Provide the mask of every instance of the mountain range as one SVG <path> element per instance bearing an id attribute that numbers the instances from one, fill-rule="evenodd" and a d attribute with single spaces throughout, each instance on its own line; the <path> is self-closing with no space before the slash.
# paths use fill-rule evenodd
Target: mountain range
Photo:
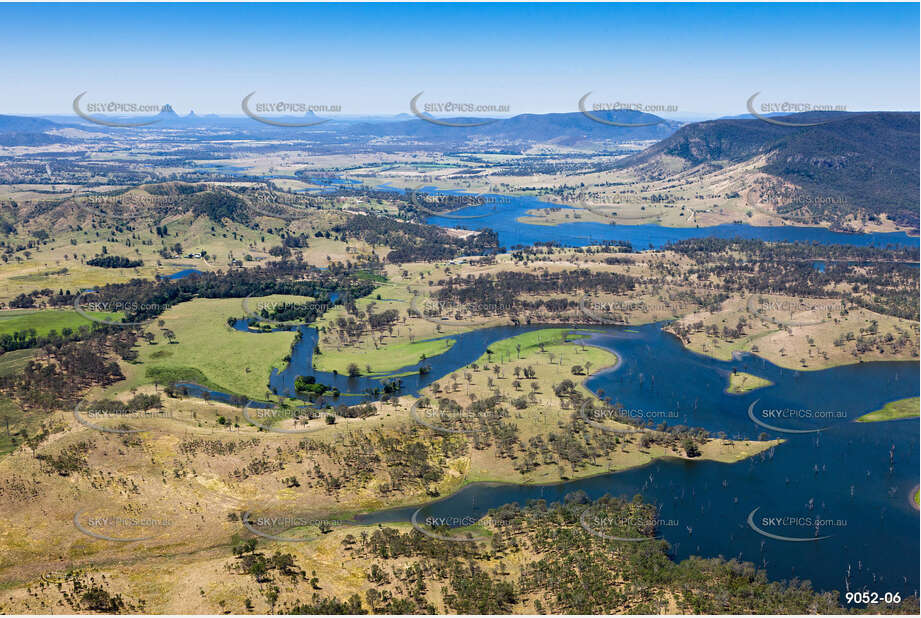
<path id="1" fill-rule="evenodd" d="M 185 128 L 205 132 L 211 130 L 245 137 L 288 138 L 301 136 L 334 142 L 344 139 L 354 145 L 370 140 L 417 143 L 446 148 L 471 143 L 527 145 L 590 146 L 641 140 L 657 142 L 642 151 L 617 162 L 614 167 L 633 170 L 642 175 L 661 178 L 680 173 L 707 173 L 727 166 L 749 162 L 761 172 L 796 187 L 835 220 L 842 211 L 863 211 L 873 216 L 885 214 L 900 225 L 919 226 L 919 114 L 915 112 L 812 112 L 783 116 L 781 121 L 804 126 L 788 126 L 757 118 L 726 118 L 683 124 L 635 111 L 593 112 L 595 120 L 582 113 L 524 114 L 508 118 L 440 118 L 436 120 L 465 126 L 447 126 L 415 117 L 376 122 L 360 119 L 336 120 L 304 128 L 278 127 L 245 117 L 179 115 L 169 106 L 165 106 L 152 125 L 130 129 L 93 126 L 96 137 L 117 132 Z M 26 116 L 0 116 L 0 146 L 37 146 L 79 138 L 60 134 L 64 128 L 87 130 L 91 123 L 72 117 L 63 118 L 64 122 Z M 277 119 L 285 122 L 311 122 L 321 119 L 311 113 Z"/>
<path id="2" fill-rule="evenodd" d="M 643 151 L 620 161 L 616 166 L 659 177 L 682 173 L 697 166 L 702 173 L 730 164 L 749 162 L 761 157 L 760 171 L 801 188 L 817 211 L 846 207 L 860 209 L 876 215 L 885 213 L 897 223 L 917 227 L 919 215 L 919 114 L 915 112 L 810 112 L 782 117 L 784 121 L 808 126 L 789 127 L 758 119 L 722 119 L 691 124 L 682 127 L 673 134 Z M 667 158 L 684 162 L 680 168 L 665 163 Z"/>

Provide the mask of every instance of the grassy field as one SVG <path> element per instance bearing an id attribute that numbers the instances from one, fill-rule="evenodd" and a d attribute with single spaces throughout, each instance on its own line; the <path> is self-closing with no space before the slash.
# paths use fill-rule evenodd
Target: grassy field
<path id="1" fill-rule="evenodd" d="M 496 342 L 489 346 L 489 353 L 484 353 L 477 362 L 481 364 L 498 362 L 503 365 L 513 365 L 535 360 L 539 363 L 558 366 L 562 369 L 555 369 L 556 378 L 558 382 L 564 368 L 567 374 L 574 365 L 588 366 L 597 370 L 617 363 L 617 356 L 612 352 L 592 346 L 582 346 L 578 341 L 588 336 L 585 334 L 575 333 L 569 328 L 549 328 L 529 332 Z M 583 377 L 569 375 L 575 381 L 581 381 Z"/>
<path id="2" fill-rule="evenodd" d="M 549 328 L 529 332 L 490 344 L 490 354 L 484 354 L 475 362 L 437 381 L 442 394 L 465 406 L 475 399 L 484 399 L 498 392 L 510 400 L 523 397 L 529 400 L 525 409 L 512 409 L 510 419 L 518 428 L 518 435 L 522 443 L 527 444 L 531 438 L 547 436 L 569 421 L 574 411 L 563 408 L 554 393 L 554 386 L 566 379 L 571 379 L 585 396 L 596 397 L 581 384 L 588 375 L 617 364 L 618 357 L 608 350 L 583 344 L 570 328 Z M 660 457 L 682 457 L 681 453 L 669 451 L 656 445 L 646 448 L 624 441 L 619 449 L 574 470 L 565 465 L 541 466 L 524 475 L 516 469 L 513 460 L 498 457 L 493 449 L 473 449 L 469 469 L 465 476 L 464 482 L 510 482 L 534 484 L 554 483 L 573 478 L 582 478 L 640 466 Z M 711 440 L 701 447 L 702 459 L 726 462 L 734 462 L 756 454 L 777 443 L 769 442 Z M 535 379 L 518 379 L 515 375 L 515 367 L 533 367 L 536 373 Z M 424 390 L 425 395 L 434 395 L 433 387 Z M 582 370 L 579 374 L 572 373 L 575 366 Z"/>
<path id="3" fill-rule="evenodd" d="M 777 186 L 778 178 L 765 175 L 760 168 L 768 162 L 762 156 L 740 163 L 721 165 L 705 172 L 688 167 L 687 162 L 677 157 L 664 156 L 658 164 L 678 174 L 660 179 L 654 179 L 631 170 L 584 171 L 580 173 L 492 174 L 463 174 L 469 164 L 449 157 L 438 156 L 429 158 L 440 167 L 417 160 L 411 164 L 352 170 L 371 185 L 383 182 L 396 187 L 412 187 L 424 183 L 447 189 L 508 194 L 526 193 L 543 197 L 548 203 L 547 208 L 536 208 L 517 220 L 523 224 L 555 225 L 580 221 L 611 222 L 628 225 L 653 224 L 671 227 L 702 227 L 741 222 L 756 226 L 809 225 L 815 223 L 791 216 L 782 216 L 773 200 L 762 198 L 761 187 Z M 884 216 L 873 221 L 850 219 L 847 224 L 858 230 L 868 232 L 894 231 L 900 229 Z M 638 150 L 652 144 L 639 141 L 620 146 Z M 485 155 L 493 163 L 514 158 Z M 555 154 L 566 161 L 565 148 Z M 567 205 L 563 210 L 553 208 L 555 203 Z"/>
<path id="4" fill-rule="evenodd" d="M 864 415 L 858 418 L 856 422 L 876 422 L 919 417 L 919 410 L 921 410 L 921 399 L 914 397 L 893 401 L 888 403 L 881 409 Z"/>
<path id="5" fill-rule="evenodd" d="M 348 367 L 353 363 L 359 367 L 362 374 L 382 374 L 419 362 L 423 357 L 428 358 L 442 354 L 450 350 L 456 342 L 452 339 L 441 339 L 407 343 L 395 343 L 376 350 L 366 350 L 360 349 L 337 351 L 328 359 L 322 355 L 315 358 L 315 366 L 322 371 L 337 371 L 341 373 L 347 373 Z"/>
<path id="6" fill-rule="evenodd" d="M 146 329 L 157 337 L 154 344 L 141 344 L 138 363 L 131 368 L 128 382 L 119 384 L 119 390 L 151 382 L 150 372 L 187 379 L 196 375 L 196 370 L 207 379 L 208 384 L 227 392 L 243 395 L 253 399 L 264 399 L 268 388 L 268 380 L 272 367 L 284 367 L 283 358 L 289 353 L 295 337 L 295 332 L 247 333 L 236 331 L 227 325 L 228 317 L 244 317 L 241 299 L 196 299 L 171 308 Z M 307 297 L 275 295 L 257 299 L 253 298 L 249 302 L 307 302 Z M 175 343 L 169 343 L 162 333 L 160 319 L 164 328 L 175 333 Z"/>
<path id="7" fill-rule="evenodd" d="M 90 571 L 96 579 L 105 581 L 108 590 L 129 600 L 145 599 L 144 612 L 171 614 L 276 614 L 282 606 L 309 601 L 313 593 L 344 599 L 355 593 L 363 599 L 369 589 L 382 590 L 386 588 L 370 581 L 370 562 L 342 551 L 346 535 L 372 535 L 378 526 L 334 525 L 329 533 L 301 542 L 280 542 L 253 536 L 245 531 L 239 522 L 218 522 L 225 536 L 222 544 L 203 551 L 162 555 L 125 557 L 112 564 L 102 563 Z M 274 580 L 268 579 L 269 584 L 241 571 L 232 553 L 232 543 L 255 537 L 259 551 L 269 556 L 278 553 L 292 555 L 298 570 L 304 571 L 309 577 L 280 580 L 277 605 L 268 602 L 266 592 Z M 4 587 L 4 613 L 42 614 L 47 613 L 63 614 L 75 612 L 63 596 L 70 588 L 69 582 L 59 586 L 46 584 L 36 576 L 35 581 L 13 583 Z M 513 554 L 504 563 L 510 578 L 520 573 L 523 559 Z M 388 562 L 384 568 L 407 568 L 415 562 L 411 557 L 401 557 Z M 441 586 L 433 586 L 427 597 L 443 607 Z M 410 523 L 397 522 L 386 525 L 404 534 L 412 530 Z M 298 538 L 299 529 L 284 531 L 283 537 Z M 310 573 L 317 573 L 316 589 L 308 583 Z M 386 589 L 397 588 L 401 581 L 390 579 Z M 32 589 L 48 587 L 39 600 Z"/>
<path id="8" fill-rule="evenodd" d="M 852 306 L 845 309 L 841 302 L 831 299 L 810 299 L 801 310 L 794 312 L 778 309 L 762 310 L 762 306 L 786 307 L 799 305 L 802 299 L 777 295 L 759 295 L 748 297 L 733 297 L 725 301 L 718 312 L 703 311 L 683 316 L 678 323 L 687 325 L 700 321 L 706 326 L 733 327 L 741 319 L 747 322 L 743 335 L 735 339 L 709 336 L 705 331 L 693 332 L 685 346 L 692 350 L 721 360 L 730 360 L 735 352 L 744 352 L 754 354 L 784 368 L 799 370 L 817 370 L 860 362 L 887 360 L 914 360 L 918 359 L 917 323 Z M 847 332 L 860 337 L 874 327 L 881 337 L 890 334 L 895 341 L 904 333 L 910 342 L 897 353 L 884 344 L 858 353 L 856 340 L 852 339 L 836 345 L 836 341 Z"/>
<path id="9" fill-rule="evenodd" d="M 741 394 L 761 388 L 773 385 L 771 381 L 765 379 L 754 375 L 742 372 L 732 372 L 729 378 L 729 385 L 726 392 L 732 394 Z"/>
<path id="10" fill-rule="evenodd" d="M 25 421 L 32 420 L 24 417 L 22 410 L 13 401 L 6 397 L 0 397 L 0 459 L 16 449 L 21 440 L 14 438 L 14 434 L 23 429 L 29 430 L 27 427 L 34 424 Z"/>
<path id="11" fill-rule="evenodd" d="M 43 288 L 76 291 L 112 283 L 122 283 L 134 278 L 151 278 L 168 275 L 187 268 L 203 270 L 226 269 L 232 260 L 243 260 L 243 266 L 253 266 L 270 259 L 269 249 L 282 243 L 279 230 L 295 234 L 305 233 L 311 237 L 310 246 L 299 250 L 305 262 L 317 266 L 328 266 L 330 260 L 344 261 L 356 254 L 366 254 L 372 252 L 364 242 L 349 243 L 313 236 L 317 230 L 327 228 L 331 220 L 345 220 L 339 212 L 321 211 L 309 220 L 297 220 L 287 224 L 277 219 L 263 218 L 263 229 L 255 230 L 242 224 L 230 221 L 219 224 L 206 217 L 186 213 L 155 221 L 146 214 L 139 215 L 134 232 L 138 238 L 130 239 L 112 221 L 102 222 L 94 233 L 90 231 L 87 214 L 75 208 L 73 217 L 57 222 L 59 228 L 52 238 L 0 265 L 0 302 L 8 302 L 19 294 Z M 143 260 L 143 265 L 135 268 L 107 268 L 88 266 L 85 261 L 101 253 L 104 247 L 109 254 Z M 165 247 L 173 248 L 178 243 L 184 255 L 205 251 L 208 260 L 184 257 L 163 258 L 158 252 Z M 132 190 L 127 196 L 146 204 L 153 198 L 143 190 Z M 163 223 L 168 229 L 168 237 L 158 237 L 154 227 Z M 62 227 L 68 221 L 74 229 Z M 76 229 L 77 224 L 84 226 L 82 232 Z M 32 238 L 23 234 L 21 241 Z"/>
<path id="12" fill-rule="evenodd" d="M 38 351 L 35 349 L 25 349 L 10 351 L 0 355 L 0 376 L 7 376 L 21 370 L 27 364 L 29 360 L 35 357 Z"/>
<path id="13" fill-rule="evenodd" d="M 0 335 L 31 329 L 35 330 L 37 336 L 43 336 L 54 330 L 60 334 L 65 328 L 76 330 L 82 326 L 89 326 L 93 323 L 71 309 L 61 309 L 27 310 L 11 310 L 0 312 Z M 87 314 L 109 321 L 117 321 L 121 318 L 121 314 L 96 311 L 86 311 Z"/>
<path id="14" fill-rule="evenodd" d="M 406 366 L 418 363 L 423 355 L 428 358 L 445 353 L 454 345 L 454 339 L 432 340 L 471 330 L 476 326 L 446 324 L 409 316 L 408 312 L 413 305 L 413 296 L 417 295 L 416 305 L 421 308 L 430 293 L 425 285 L 404 281 L 383 283 L 366 297 L 357 300 L 356 305 L 361 312 L 378 314 L 388 310 L 396 310 L 400 317 L 391 332 L 363 333 L 357 340 L 345 341 L 337 333 L 336 320 L 348 316 L 344 307 L 335 307 L 323 315 L 315 324 L 320 331 L 319 346 L 322 353 L 314 358 L 315 368 L 320 371 L 336 371 L 346 374 L 349 364 L 356 363 L 363 374 L 392 372 Z M 439 267 L 428 265 L 430 277 L 432 270 L 437 271 Z"/>

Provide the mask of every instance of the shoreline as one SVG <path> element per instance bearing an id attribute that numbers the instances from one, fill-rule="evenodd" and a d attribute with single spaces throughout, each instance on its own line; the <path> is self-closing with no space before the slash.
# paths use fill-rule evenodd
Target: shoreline
<path id="1" fill-rule="evenodd" d="M 497 480 L 466 480 L 462 483 L 451 493 L 428 502 L 409 501 L 401 505 L 392 506 L 363 512 L 359 512 L 349 509 L 341 512 L 343 517 L 361 525 L 376 525 L 372 522 L 364 523 L 355 518 L 391 513 L 415 507 L 417 510 L 435 505 L 451 499 L 470 487 L 480 486 L 485 487 L 526 487 L 530 488 L 555 487 L 621 473 L 638 470 L 652 465 L 660 461 L 671 461 L 675 462 L 688 461 L 703 461 L 712 462 L 724 465 L 735 465 L 755 455 L 755 454 L 735 462 L 726 462 L 709 459 L 696 458 L 692 459 L 671 455 L 656 457 L 650 461 L 616 470 L 595 473 L 570 479 L 546 482 L 526 482 L 520 483 Z M 777 440 L 778 444 L 772 446 L 783 444 L 784 440 Z"/>
<path id="2" fill-rule="evenodd" d="M 801 225 L 794 223 L 785 223 L 781 225 L 754 225 L 746 223 L 741 224 L 754 228 L 787 228 L 792 227 L 810 229 L 819 229 L 852 235 L 871 234 L 891 234 L 903 233 L 910 238 L 921 238 L 921 230 L 897 228 L 890 231 L 868 231 L 864 229 L 853 231 L 835 230 L 827 225 Z M 665 225 L 658 223 L 622 224 L 628 226 L 650 225 L 658 227 L 676 229 L 704 229 L 732 224 L 732 220 L 725 223 L 717 223 L 710 225 L 691 224 L 687 225 Z M 579 210 L 599 215 L 586 205 L 580 206 L 553 201 L 546 195 L 537 196 L 531 195 L 538 200 L 555 207 Z M 554 222 L 532 223 L 515 219 L 525 224 L 553 227 L 575 222 Z M 525 212 L 521 218 L 538 218 L 537 216 Z M 610 219 L 609 223 L 620 226 L 614 219 Z"/>
<path id="3" fill-rule="evenodd" d="M 478 478 L 474 480 L 469 478 L 469 466 L 466 474 L 448 494 L 431 501 L 419 501 L 409 497 L 404 502 L 382 508 L 364 511 L 349 509 L 343 512 L 343 517 L 353 520 L 357 517 L 397 511 L 414 507 L 421 509 L 450 499 L 471 486 L 505 487 L 553 487 L 636 470 L 652 465 L 660 461 L 691 462 L 700 461 L 728 465 L 740 463 L 767 450 L 784 444 L 786 440 L 778 439 L 764 441 L 752 440 L 743 441 L 764 445 L 758 451 L 731 461 L 727 461 L 712 457 L 704 456 L 693 458 L 672 454 L 650 456 L 648 461 L 618 468 L 587 473 L 569 478 L 544 481 L 531 481 L 525 480 L 518 482 L 487 478 Z M 595 348 L 613 355 L 616 359 L 614 363 L 599 368 L 591 374 L 582 379 L 579 385 L 597 401 L 602 402 L 596 393 L 585 384 L 588 380 L 601 374 L 616 371 L 623 365 L 623 354 L 599 345 L 578 340 L 566 341 L 565 345 L 582 345 Z"/>
<path id="4" fill-rule="evenodd" d="M 888 231 L 874 231 L 865 229 L 849 231 L 832 229 L 831 225 L 803 225 L 793 222 L 776 225 L 755 225 L 730 221 L 702 226 L 696 223 L 685 225 L 665 225 L 653 222 L 645 223 L 621 224 L 612 219 L 607 222 L 584 221 L 580 223 L 587 223 L 628 227 L 651 226 L 666 229 L 699 229 L 704 230 L 725 225 L 741 225 L 758 229 L 775 229 L 796 228 L 822 230 L 855 236 L 875 234 L 902 234 L 911 239 L 921 239 L 921 230 L 910 228 L 898 228 Z M 548 206 L 576 211 L 594 212 L 588 207 L 553 201 L 552 196 L 546 195 L 539 195 L 534 191 L 523 190 L 503 193 L 480 192 L 487 195 L 500 195 L 517 198 L 532 197 Z M 581 222 L 576 221 L 564 222 L 533 222 L 524 220 L 529 218 L 534 219 L 539 218 L 526 211 L 516 218 L 517 223 L 542 227 L 552 227 Z M 380 177 L 373 177 L 379 184 L 361 182 L 379 190 L 395 189 L 399 191 L 404 188 L 393 185 L 394 179 L 384 179 Z M 434 192 L 455 192 L 459 194 L 478 194 L 473 189 L 440 187 L 435 185 L 429 185 L 434 187 Z M 462 207 L 443 213 L 448 214 L 460 211 L 468 207 Z M 439 214 L 432 217 L 444 216 Z"/>
<path id="5" fill-rule="evenodd" d="M 771 364 L 778 368 L 789 371 L 804 372 L 816 372 L 841 367 L 856 365 L 876 363 L 921 363 L 921 358 L 902 358 L 863 360 L 859 359 L 854 361 L 831 363 L 816 367 L 787 367 L 761 355 L 747 350 L 732 350 L 727 359 L 716 355 L 694 349 L 686 344 L 682 338 L 663 327 L 663 332 L 677 339 L 683 348 L 691 353 L 714 360 L 724 362 L 732 362 L 738 360 L 737 355 L 750 356 Z"/>

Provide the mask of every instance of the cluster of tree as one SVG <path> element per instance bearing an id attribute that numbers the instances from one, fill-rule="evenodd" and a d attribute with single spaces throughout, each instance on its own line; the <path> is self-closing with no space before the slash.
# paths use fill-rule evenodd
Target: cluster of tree
<path id="1" fill-rule="evenodd" d="M 618 404 L 611 404 L 608 397 L 604 417 L 595 419 L 595 404 L 580 391 L 572 380 L 566 379 L 553 387 L 562 409 L 572 411 L 568 419 L 548 425 L 550 429 L 531 436 L 526 442 L 522 439 L 517 414 L 508 411 L 507 403 L 519 411 L 537 405 L 537 383 L 533 382 L 531 392 L 512 399 L 496 390 L 490 397 L 475 398 L 465 407 L 435 386 L 436 398 L 423 397 L 420 401 L 418 413 L 426 422 L 453 432 L 462 432 L 474 450 L 493 449 L 497 458 L 510 460 L 519 472 L 526 474 L 545 466 L 552 466 L 564 478 L 570 474 L 563 466 L 567 466 L 575 474 L 631 445 L 643 450 L 655 445 L 693 457 L 701 456 L 700 446 L 712 439 L 705 430 L 629 416 L 616 411 L 624 409 Z M 622 434 L 608 431 L 601 427 L 609 419 L 637 428 L 636 433 Z M 524 379 L 534 376 L 530 367 L 522 372 L 516 366 L 516 377 L 521 374 Z M 547 422 L 536 408 L 530 415 L 538 415 L 529 422 Z M 457 382 L 446 388 L 455 392 L 460 388 Z M 520 382 L 515 380 L 517 390 L 521 388 Z"/>
<path id="2" fill-rule="evenodd" d="M 182 182 L 163 182 L 165 183 L 144 184 L 141 188 L 150 195 L 163 196 L 192 195 L 206 190 L 206 186 L 202 185 Z M 164 230 L 165 235 L 165 225 Z"/>
<path id="3" fill-rule="evenodd" d="M 42 600 L 42 607 L 48 608 L 46 604 L 52 594 L 60 594 L 63 602 L 75 614 L 90 612 L 104 614 L 135 614 L 144 612 L 145 603 L 143 599 L 134 600 L 124 593 L 114 593 L 109 590 L 108 576 L 98 573 L 90 575 L 77 570 L 70 572 L 64 580 L 59 582 L 41 580 L 32 593 Z"/>
<path id="4" fill-rule="evenodd" d="M 457 307 L 473 315 L 486 316 L 498 314 L 509 315 L 516 323 L 522 313 L 543 311 L 553 314 L 558 314 L 579 309 L 582 296 L 596 293 L 623 294 L 631 292 L 635 289 L 639 280 L 632 276 L 583 268 L 551 273 L 537 273 L 522 271 L 503 271 L 476 276 L 457 277 L 438 282 L 440 286 L 436 297 L 444 306 Z M 549 296 L 551 298 L 524 299 L 520 297 Z"/>
<path id="5" fill-rule="evenodd" d="M 86 407 L 96 412 L 102 412 L 126 414 L 136 412 L 145 411 L 156 408 L 162 408 L 162 402 L 160 394 L 154 394 L 150 395 L 141 393 L 134 396 L 126 402 L 111 400 L 104 400 L 96 401 Z"/>
<path id="6" fill-rule="evenodd" d="M 467 452 L 467 441 L 461 436 L 440 434 L 415 424 L 391 432 L 351 430 L 344 439 L 335 444 L 304 437 L 289 455 L 303 458 L 303 465 L 298 467 L 298 476 L 307 478 L 306 485 L 322 490 L 331 495 L 373 487 L 378 494 L 384 496 L 399 492 L 411 493 L 424 491 L 443 479 L 446 471 L 444 460 L 459 457 Z M 364 407 L 353 407 L 342 415 L 349 418 L 362 417 L 375 414 L 374 406 Z"/>
<path id="7" fill-rule="evenodd" d="M 692 259 L 695 265 L 684 271 L 684 277 L 706 281 L 712 279 L 720 291 L 751 294 L 764 293 L 782 294 L 803 298 L 839 298 L 872 311 L 918 321 L 919 309 L 919 286 L 918 269 L 910 264 L 919 262 L 918 247 L 890 248 L 770 242 L 755 240 L 705 238 L 686 240 L 671 244 L 666 248 Z M 816 261 L 825 262 L 824 271 L 815 267 Z"/>
<path id="8" fill-rule="evenodd" d="M 117 362 L 111 360 L 110 355 L 114 352 L 130 353 L 138 338 L 132 331 L 119 332 L 112 329 L 103 329 L 80 341 L 69 341 L 46 345 L 40 360 L 31 359 L 21 372 L 0 377 L 0 391 L 14 398 L 25 407 L 51 410 L 71 407 L 77 403 L 82 393 L 94 386 L 106 386 L 122 380 L 124 376 Z"/>
<path id="9" fill-rule="evenodd" d="M 229 190 L 219 189 L 196 192 L 188 196 L 184 201 L 186 206 L 196 215 L 203 215 L 217 222 L 227 219 L 243 224 L 248 224 L 250 220 L 249 209 L 246 201 Z"/>
<path id="10" fill-rule="evenodd" d="M 269 263 L 262 266 L 225 272 L 209 272 L 185 279 L 156 281 L 135 279 L 127 283 L 111 284 L 100 287 L 94 295 L 88 297 L 86 301 L 125 309 L 125 321 L 138 322 L 154 318 L 171 306 L 195 298 L 240 298 L 281 294 L 308 296 L 316 298 L 328 298 L 337 291 L 344 300 L 368 295 L 374 288 L 373 282 L 351 276 L 348 272 L 335 274 L 310 268 L 295 262 L 282 261 Z M 77 297 L 68 290 L 50 294 L 46 301 L 54 306 L 73 305 Z"/>
<path id="11" fill-rule="evenodd" d="M 237 560 L 236 566 L 237 571 L 251 575 L 260 583 L 270 581 L 268 577 L 271 571 L 276 571 L 280 574 L 296 581 L 305 577 L 304 571 L 298 568 L 293 555 L 289 553 L 276 552 L 272 555 L 268 556 L 257 550 L 258 543 L 256 539 L 249 539 L 234 546 L 232 551 Z"/>
<path id="12" fill-rule="evenodd" d="M 336 388 L 317 382 L 315 376 L 297 376 L 295 380 L 295 389 L 297 393 L 306 395 L 312 399 L 325 395 L 329 397 L 335 398 L 340 395 L 340 391 Z"/>
<path id="13" fill-rule="evenodd" d="M 314 321 L 333 306 L 340 303 L 339 299 L 335 302 L 328 298 L 302 303 L 290 303 L 284 302 L 260 308 L 257 314 L 261 318 L 278 322 L 291 322 L 298 321 L 309 323 Z M 234 317 L 228 318 L 228 324 L 232 326 L 239 319 Z"/>
<path id="14" fill-rule="evenodd" d="M 636 497 L 630 501 L 605 496 L 592 504 L 582 492 L 573 492 L 556 504 L 536 499 L 523 508 L 513 503 L 488 512 L 489 539 L 458 542 L 433 538 L 413 529 L 405 532 L 384 525 L 372 531 L 343 537 L 342 546 L 347 555 L 368 564 L 367 578 L 371 585 L 362 597 L 353 594 L 347 601 L 315 596 L 312 603 L 296 603 L 297 609 L 383 613 L 445 613 L 478 614 L 540 613 L 557 614 L 670 613 L 739 614 L 843 614 L 835 592 L 817 593 L 807 581 L 773 582 L 751 564 L 734 560 L 693 558 L 677 563 L 670 560 L 668 543 L 656 538 L 658 510 Z M 919 605 L 914 597 L 886 610 L 911 613 Z M 505 564 L 513 561 L 522 564 L 517 578 L 511 576 Z M 608 540 L 604 536 L 632 537 L 648 540 L 631 543 Z M 440 534 L 451 534 L 449 530 L 438 528 Z"/>
<path id="15" fill-rule="evenodd" d="M 390 309 L 379 312 L 375 312 L 376 304 L 375 300 L 365 306 L 364 310 L 360 310 L 354 300 L 349 299 L 342 303 L 346 311 L 346 315 L 341 315 L 329 324 L 320 328 L 323 344 L 335 344 L 338 350 L 343 346 L 357 345 L 365 335 L 370 335 L 371 344 L 376 348 L 382 344 L 386 335 L 392 335 L 399 320 L 404 322 L 411 310 L 407 310 L 407 315 L 400 316 L 399 311 Z M 346 371 L 350 377 L 356 377 L 362 374 L 362 368 L 355 363 L 350 363 Z M 321 353 L 318 345 L 314 354 Z M 424 366 L 419 367 L 425 372 Z"/>
<path id="16" fill-rule="evenodd" d="M 365 418 L 377 415 L 377 409 L 372 403 L 366 403 L 352 406 L 338 405 L 334 408 L 336 416 L 344 418 Z"/>
<path id="17" fill-rule="evenodd" d="M 335 226 L 331 229 L 345 239 L 350 238 L 366 242 L 373 247 L 380 246 L 390 247 L 391 251 L 387 256 L 387 261 L 394 263 L 445 260 L 468 255 L 477 255 L 501 253 L 503 249 L 498 246 L 498 235 L 487 228 L 465 238 L 450 235 L 443 229 L 436 226 L 403 222 L 387 217 L 368 215 L 353 215 L 343 224 Z"/>
<path id="18" fill-rule="evenodd" d="M 31 328 L 0 335 L 0 354 L 15 350 L 42 347 L 49 345 L 58 346 L 66 341 L 77 341 L 87 338 L 93 331 L 105 328 L 103 324 L 96 322 L 92 322 L 87 325 L 82 325 L 75 329 L 67 327 L 62 328 L 60 333 L 53 329 L 45 335 L 38 335 L 35 329 Z"/>
<path id="19" fill-rule="evenodd" d="M 26 293 L 19 293 L 9 304 L 11 308 L 34 308 L 41 302 L 44 297 L 48 297 L 53 295 L 54 291 L 49 288 L 43 288 L 45 289 L 36 290 Z"/>
<path id="20" fill-rule="evenodd" d="M 124 256 L 106 255 L 99 255 L 87 261 L 87 265 L 91 266 L 107 268 L 135 268 L 143 265 L 143 260 L 133 260 Z"/>
<path id="21" fill-rule="evenodd" d="M 309 236 L 303 233 L 298 235 L 286 234 L 282 240 L 283 246 L 290 248 L 305 248 L 309 247 Z"/>
<path id="22" fill-rule="evenodd" d="M 41 462 L 45 470 L 50 473 L 55 473 L 62 477 L 88 472 L 88 465 L 87 456 L 95 445 L 92 441 L 80 441 L 60 448 L 56 454 L 44 453 L 36 453 L 35 457 Z"/>

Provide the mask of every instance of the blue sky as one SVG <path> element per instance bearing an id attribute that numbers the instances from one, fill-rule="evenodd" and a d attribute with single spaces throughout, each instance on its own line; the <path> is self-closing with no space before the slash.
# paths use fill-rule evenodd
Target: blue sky
<path id="1" fill-rule="evenodd" d="M 378 4 L 361 5 L 137 4 L 20 5 L 0 4 L 0 113 L 68 114 L 74 96 L 88 90 L 86 100 L 170 104 L 179 112 L 239 114 L 241 97 L 257 90 L 256 100 L 341 105 L 344 114 L 409 112 L 409 98 L 424 90 L 423 101 L 450 101 L 509 106 L 513 114 L 576 111 L 579 97 L 594 90 L 591 101 L 676 105 L 682 113 L 744 114 L 746 98 L 758 90 L 764 102 L 794 101 L 847 106 L 848 110 L 919 108 L 919 4 Z"/>

